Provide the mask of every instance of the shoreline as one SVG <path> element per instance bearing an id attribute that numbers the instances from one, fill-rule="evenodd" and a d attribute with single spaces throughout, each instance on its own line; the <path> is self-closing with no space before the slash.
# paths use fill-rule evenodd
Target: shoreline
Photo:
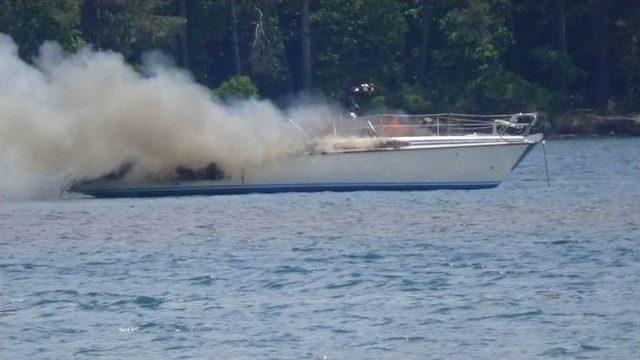
<path id="1" fill-rule="evenodd" d="M 575 110 L 567 112 L 541 124 L 540 129 L 548 138 L 569 138 L 592 137 L 609 137 L 613 136 L 622 137 L 635 137 L 640 136 L 640 113 L 618 114 L 606 116 L 599 115 L 589 110 Z"/>
<path id="2" fill-rule="evenodd" d="M 545 133 L 544 132 L 545 140 L 569 140 L 606 139 L 618 138 L 622 139 L 633 138 L 639 137 L 637 135 L 615 134 L 560 134 L 549 132 Z"/>

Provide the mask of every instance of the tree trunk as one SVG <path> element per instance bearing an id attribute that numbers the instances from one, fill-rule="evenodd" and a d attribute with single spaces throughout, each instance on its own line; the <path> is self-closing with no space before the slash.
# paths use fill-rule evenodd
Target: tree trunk
<path id="1" fill-rule="evenodd" d="M 189 69 L 188 37 L 189 13 L 187 10 L 187 0 L 180 0 L 179 7 L 180 16 L 184 18 L 185 23 L 181 30 L 179 34 L 180 60 L 180 64 L 184 69 Z"/>
<path id="2" fill-rule="evenodd" d="M 234 56 L 234 61 L 236 76 L 242 73 L 240 54 L 239 46 L 238 33 L 237 11 L 236 0 L 230 0 L 231 24 L 233 54 Z"/>
<path id="3" fill-rule="evenodd" d="M 591 5 L 591 21 L 594 34 L 594 42 L 595 48 L 594 61 L 592 69 L 594 102 L 597 108 L 601 111 L 606 109 L 608 100 L 610 95 L 610 76 L 608 67 L 609 37 L 607 26 L 608 20 L 608 5 L 605 0 L 595 0 Z"/>
<path id="4" fill-rule="evenodd" d="M 567 54 L 566 29 L 566 0 L 556 0 L 554 8 L 555 28 L 555 50 L 566 56 Z M 560 88 L 562 96 L 560 98 L 560 105 L 564 108 L 568 105 L 569 101 L 568 90 L 568 84 L 565 77 L 563 76 L 560 81 Z"/>
<path id="5" fill-rule="evenodd" d="M 515 10 L 513 4 L 510 4 L 506 13 L 508 29 L 512 40 L 510 41 L 506 50 L 506 59 L 505 61 L 507 69 L 514 72 L 518 72 L 520 69 L 520 60 L 517 48 L 519 44 L 518 41 L 519 35 L 516 31 L 516 23 L 514 20 L 514 14 Z"/>
<path id="6" fill-rule="evenodd" d="M 426 83 L 430 60 L 429 35 L 432 18 L 432 0 L 420 0 L 421 8 L 421 46 L 420 51 L 419 74 L 420 81 L 424 84 Z"/>
<path id="7" fill-rule="evenodd" d="M 556 29 L 556 46 L 557 50 L 566 55 L 567 54 L 566 31 L 566 15 L 565 17 L 566 1 L 564 0 L 556 0 L 555 5 Z"/>
<path id="8" fill-rule="evenodd" d="M 301 19 L 302 37 L 301 36 L 302 43 L 302 65 L 303 77 L 302 88 L 305 90 L 309 90 L 311 87 L 311 60 L 310 37 L 309 1 L 310 0 L 301 0 Z"/>
<path id="9" fill-rule="evenodd" d="M 1 15 L 5 23 L 6 28 L 3 30 L 8 32 L 9 27 L 10 27 L 13 20 L 12 13 L 10 5 L 7 0 L 0 0 L 0 10 L 2 13 Z"/>
<path id="10" fill-rule="evenodd" d="M 88 43 L 92 44 L 95 48 L 100 49 L 101 46 L 98 34 L 98 30 L 99 24 L 98 20 L 99 11 L 97 6 L 95 0 L 85 0 L 83 3 L 81 15 L 81 30 L 85 37 Z"/>
<path id="11" fill-rule="evenodd" d="M 283 49 L 280 55 L 281 62 L 284 68 L 284 80 L 287 92 L 291 93 L 295 92 L 295 88 L 293 80 L 293 73 L 290 66 L 290 61 L 288 57 L 288 50 L 291 44 L 287 41 L 287 37 L 283 35 L 282 40 Z M 282 12 L 278 10 L 278 7 L 275 8 L 276 16 L 280 29 L 285 29 L 286 27 L 285 23 L 283 20 Z"/>

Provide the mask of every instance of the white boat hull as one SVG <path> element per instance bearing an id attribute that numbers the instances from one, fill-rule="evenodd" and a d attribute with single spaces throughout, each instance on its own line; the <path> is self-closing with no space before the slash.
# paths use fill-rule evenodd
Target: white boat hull
<path id="1" fill-rule="evenodd" d="M 395 190 L 474 189 L 497 187 L 532 147 L 542 139 L 541 134 L 527 136 L 474 138 L 470 137 L 451 137 L 447 139 L 421 138 L 410 138 L 403 147 L 344 151 L 329 153 L 300 155 L 245 169 L 241 173 L 218 181 L 208 180 L 199 181 L 131 183 L 111 182 L 95 182 L 73 186 L 71 191 L 78 192 L 97 197 L 131 197 L 232 194 L 253 193 L 378 190 Z"/>

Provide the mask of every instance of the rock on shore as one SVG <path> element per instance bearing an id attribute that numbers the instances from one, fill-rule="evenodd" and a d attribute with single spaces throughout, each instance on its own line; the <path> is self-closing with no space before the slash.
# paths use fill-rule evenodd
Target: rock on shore
<path id="1" fill-rule="evenodd" d="M 627 114 L 604 116 L 599 115 L 589 111 L 572 111 L 562 115 L 553 121 L 551 132 L 560 135 L 610 135 L 633 136 L 640 136 L 640 114 Z"/>

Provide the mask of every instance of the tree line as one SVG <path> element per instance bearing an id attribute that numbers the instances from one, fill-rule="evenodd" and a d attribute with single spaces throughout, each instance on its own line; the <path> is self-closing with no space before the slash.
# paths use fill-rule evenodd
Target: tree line
<path id="1" fill-rule="evenodd" d="M 159 49 L 173 57 L 179 66 L 189 70 L 196 81 L 218 91 L 222 95 L 259 95 L 277 101 L 288 95 L 303 91 L 316 92 L 337 100 L 343 99 L 348 88 L 367 81 L 376 84 L 376 93 L 364 100 L 366 108 L 401 109 L 408 112 L 493 112 L 540 111 L 551 114 L 573 109 L 591 108 L 603 113 L 640 111 L 640 1 L 631 0 L 274 0 L 0 0 L 0 31 L 13 36 L 25 60 L 31 62 L 43 40 L 55 40 L 70 52 L 89 45 L 96 49 L 118 51 L 132 64 L 140 63 L 145 51 Z"/>

